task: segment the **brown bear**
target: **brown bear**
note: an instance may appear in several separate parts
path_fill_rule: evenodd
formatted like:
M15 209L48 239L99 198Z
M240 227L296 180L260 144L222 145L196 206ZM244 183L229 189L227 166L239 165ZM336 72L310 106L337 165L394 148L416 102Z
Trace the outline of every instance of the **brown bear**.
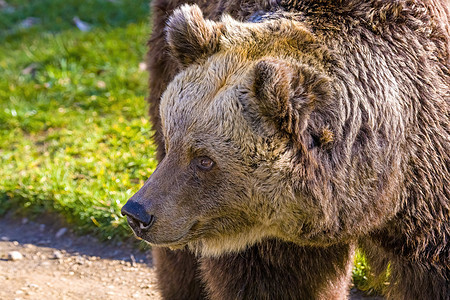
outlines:
M184 1L156 0L152 2L154 23L148 56L150 76L150 112L156 135L160 164L150 178L122 209L136 235L153 245L160 290L164 299L347 299L355 246L361 247L376 271L383 272L390 263L390 283L385 296L390 299L450 299L449 155L450 151L449 107L450 89L450 59L449 4L444 1L380 0L305 0L189 1L190 5L182 5Z

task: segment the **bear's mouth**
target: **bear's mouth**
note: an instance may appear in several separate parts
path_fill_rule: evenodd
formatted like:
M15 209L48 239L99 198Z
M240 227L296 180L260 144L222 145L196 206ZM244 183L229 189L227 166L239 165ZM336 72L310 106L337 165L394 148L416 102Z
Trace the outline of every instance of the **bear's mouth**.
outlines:
M176 249L177 248L183 247L193 240L193 232L195 231L194 226L195 228L199 221L195 221L186 228L189 228L180 234L179 234L174 238L167 239L161 238L158 234L154 233L150 230L142 230L139 228L133 229L134 233L138 238L143 240L149 244L153 246L162 247L167 247Z

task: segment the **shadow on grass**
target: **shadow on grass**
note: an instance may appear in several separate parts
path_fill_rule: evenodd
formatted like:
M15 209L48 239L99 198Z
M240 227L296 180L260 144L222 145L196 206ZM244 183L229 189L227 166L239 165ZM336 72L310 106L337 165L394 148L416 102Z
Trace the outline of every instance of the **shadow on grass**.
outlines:
M74 0L44 0L40 1L22 0L8 0L6 4L0 7L0 41L10 41L21 39L25 42L28 37L44 32L57 33L66 30L76 28L73 18L77 17L88 24L93 28L123 27L130 23L134 23L147 22L149 15L149 0L88 0L84 1Z
M121 260L129 262L138 262L145 263L151 266L152 264L150 253L149 251L141 251L150 249L149 246L141 244L140 247L135 247L139 242L131 236L131 230L129 238L122 242L113 241L101 242L96 238L90 235L76 235L70 230L65 230L69 227L58 215L46 214L37 215L31 220L24 218L20 218L12 212L0 217L0 239L4 241L15 241L21 245L29 244L38 247L50 248L77 255L95 256L104 259Z

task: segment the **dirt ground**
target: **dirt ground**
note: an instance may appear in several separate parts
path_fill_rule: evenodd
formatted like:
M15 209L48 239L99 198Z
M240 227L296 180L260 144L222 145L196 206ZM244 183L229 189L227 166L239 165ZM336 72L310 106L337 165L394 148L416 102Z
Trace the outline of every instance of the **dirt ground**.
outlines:
M78 236L55 222L51 220L40 220L33 222L26 219L16 220L10 217L0 218L0 299L4 300L23 299L43 299L47 300L60 299L145 299L161 299L155 287L156 281L149 250L145 253L122 244L100 243L95 238L88 236ZM13 261L8 255L13 251L19 252L23 257Z
M156 289L156 280L150 251L142 252L124 244L102 243L89 236L77 236L65 227L47 217L33 222L27 219L19 219L7 216L0 219L0 299L5 300L31 299L35 300L71 299L75 300L84 299L161 299ZM364 297L361 292L352 289L350 300L382 300L377 297Z

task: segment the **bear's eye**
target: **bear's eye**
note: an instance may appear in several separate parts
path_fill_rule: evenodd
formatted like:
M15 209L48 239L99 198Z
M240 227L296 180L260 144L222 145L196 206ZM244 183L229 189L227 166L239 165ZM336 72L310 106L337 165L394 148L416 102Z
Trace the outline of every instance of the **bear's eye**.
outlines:
M201 170L206 171L210 170L215 164L213 160L208 157L204 156L202 157L197 158L197 165Z

